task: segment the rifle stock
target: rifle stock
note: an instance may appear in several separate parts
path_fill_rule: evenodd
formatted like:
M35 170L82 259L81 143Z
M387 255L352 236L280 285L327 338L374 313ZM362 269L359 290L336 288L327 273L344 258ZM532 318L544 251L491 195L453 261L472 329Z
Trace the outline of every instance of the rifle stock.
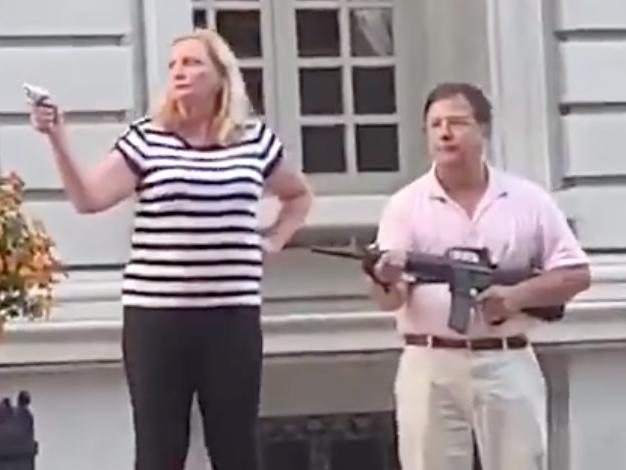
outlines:
M511 286L532 278L537 276L541 273L533 269L521 270L506 270L496 269L493 274L493 285L506 285ZM559 320L564 316L565 310L565 306L563 305L553 306L531 307L522 309L523 312L531 316L543 319L547 321L555 321Z

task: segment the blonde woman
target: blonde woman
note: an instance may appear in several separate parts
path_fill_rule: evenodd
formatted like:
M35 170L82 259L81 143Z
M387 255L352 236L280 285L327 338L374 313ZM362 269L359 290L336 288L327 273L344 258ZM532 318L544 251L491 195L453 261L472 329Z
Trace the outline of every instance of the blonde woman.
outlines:
M124 314L123 341L124 362L132 402L136 445L135 466L136 470L183 470L188 449L189 415L193 395L197 395L204 422L205 441L215 470L255 470L258 466L255 433L258 412L262 346L260 315L263 252L278 252L305 220L313 196L302 174L290 170L284 162L281 141L267 126L248 117L249 103L237 61L227 43L214 31L204 30L176 39L172 46L167 89L162 103L154 114L131 124L99 166L89 175L80 172L67 143L63 123L54 104L33 105L32 124L48 137L68 197L80 213L104 211L124 199L137 195L131 255L125 268L122 295ZM263 237L257 223L259 200L264 190L274 193L283 205L276 222Z

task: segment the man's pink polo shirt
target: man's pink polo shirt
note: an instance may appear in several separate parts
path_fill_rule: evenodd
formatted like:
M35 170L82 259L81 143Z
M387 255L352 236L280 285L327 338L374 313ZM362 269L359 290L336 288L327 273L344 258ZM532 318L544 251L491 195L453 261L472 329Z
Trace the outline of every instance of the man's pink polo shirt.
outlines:
M379 226L377 241L382 249L408 250L441 255L450 247L487 247L493 259L501 268L517 269L531 267L547 270L562 267L589 264L588 259L567 223L565 217L548 192L531 182L489 167L489 181L487 189L472 218L455 202L450 199L437 180L433 167L429 172L403 188L392 196L384 209ZM407 305L398 312L397 322L400 333L426 333L452 337L462 337L447 327L450 305L448 286L444 284L417 284L413 290ZM473 316L468 333L469 337L502 336L523 333L539 321L522 314L496 327L486 325L479 311Z

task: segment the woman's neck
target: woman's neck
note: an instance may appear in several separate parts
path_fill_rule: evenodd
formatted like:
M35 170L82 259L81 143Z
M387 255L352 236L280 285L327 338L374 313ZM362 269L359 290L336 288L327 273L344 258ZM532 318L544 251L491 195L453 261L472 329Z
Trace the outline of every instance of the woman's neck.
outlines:
M176 132L180 134L183 138L194 145L210 145L216 142L212 130L212 123L214 116L209 112L207 112L207 107L199 107L195 105L181 103L183 110L184 117L176 124Z

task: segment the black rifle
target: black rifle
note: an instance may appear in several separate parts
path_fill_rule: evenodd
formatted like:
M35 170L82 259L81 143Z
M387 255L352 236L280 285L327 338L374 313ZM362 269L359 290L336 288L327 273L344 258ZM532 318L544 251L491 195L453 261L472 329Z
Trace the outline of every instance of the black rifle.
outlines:
M418 283L448 283L451 296L451 310L447 326L460 333L467 333L472 309L476 306L476 295L493 285L513 285L538 275L538 271L532 269L514 270L499 269L491 260L489 251L485 248L454 247L447 250L443 256L414 252L409 252L404 271ZM363 270L377 282L385 287L375 276L374 267L383 252L375 246L359 247L354 250L314 247L310 250L316 253L355 259L361 261ZM531 316L540 318L547 321L556 321L564 316L564 305L526 308L522 311Z
M17 399L17 406L14 406L9 398L5 398L0 401L0 470L35 470L35 459L38 449L34 434L34 422L32 414L29 408L30 398L28 392L21 391Z

